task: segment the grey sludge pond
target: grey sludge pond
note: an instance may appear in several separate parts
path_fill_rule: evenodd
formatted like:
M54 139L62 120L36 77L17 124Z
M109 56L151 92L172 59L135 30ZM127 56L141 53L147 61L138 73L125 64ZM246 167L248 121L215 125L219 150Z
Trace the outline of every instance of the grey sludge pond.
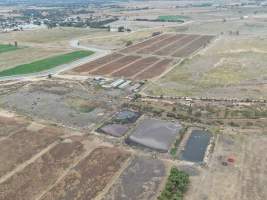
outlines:
M172 122L156 119L148 119L148 118L143 120L138 124L136 128L132 133L127 139L126 142L131 145L141 146L145 147L162 152L168 152L169 149L176 139L177 135L178 135L181 128L181 125L177 122Z
M188 141L187 142L185 149L182 154L182 159L187 161L196 162L202 162L204 158L206 151L208 145L209 145L212 134L209 132L202 130L193 130Z

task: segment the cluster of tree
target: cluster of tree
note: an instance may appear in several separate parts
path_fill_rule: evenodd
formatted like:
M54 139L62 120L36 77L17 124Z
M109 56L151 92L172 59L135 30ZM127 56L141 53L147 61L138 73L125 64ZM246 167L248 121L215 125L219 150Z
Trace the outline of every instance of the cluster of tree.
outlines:
M182 200L183 198L184 193L186 192L189 184L189 175L186 173L182 171L180 171L175 167L173 167L170 172L167 182L164 189L158 199L161 200Z
M78 27L82 28L83 27L100 28L109 28L104 26L119 19L115 18L111 18L109 19L98 21L96 21L89 19L84 20L78 19L67 21L54 21L48 20L44 22L48 29L53 28L58 26L65 27Z
M183 23L186 21L179 19L173 20L169 20L155 19L150 19L138 18L134 20L137 21L141 21L156 22L174 22Z

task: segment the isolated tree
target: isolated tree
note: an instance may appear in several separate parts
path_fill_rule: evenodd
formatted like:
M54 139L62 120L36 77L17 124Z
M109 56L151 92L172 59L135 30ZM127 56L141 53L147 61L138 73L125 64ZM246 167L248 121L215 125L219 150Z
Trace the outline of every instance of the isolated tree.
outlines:
M14 43L15 48L16 47L18 46L18 42L16 40Z

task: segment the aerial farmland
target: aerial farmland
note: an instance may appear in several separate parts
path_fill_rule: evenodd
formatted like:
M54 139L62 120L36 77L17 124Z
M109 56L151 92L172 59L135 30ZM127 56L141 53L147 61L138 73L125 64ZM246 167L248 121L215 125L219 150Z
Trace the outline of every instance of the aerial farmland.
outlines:
M243 1L227 2L206 0L196 1L117 1L89 2L69 0L65 2L39 0L34 3L26 0L21 6L17 1L0 4L0 200L221 200L267 200L266 182L267 151L267 108L266 33L267 7L263 1Z
M122 77L139 80L150 79L159 76L167 70L174 64L179 62L179 58L187 57L191 55L202 47L206 46L215 36L200 35L170 34L162 34L164 35L157 36L123 49L117 52L84 65L72 69L70 73L84 75L98 75L118 77Z

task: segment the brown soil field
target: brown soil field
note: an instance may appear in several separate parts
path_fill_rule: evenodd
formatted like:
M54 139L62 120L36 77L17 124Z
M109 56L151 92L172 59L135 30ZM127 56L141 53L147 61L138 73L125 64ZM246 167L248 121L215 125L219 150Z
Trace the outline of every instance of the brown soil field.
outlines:
M164 34L162 35L156 36L137 44L121 50L119 53L114 53L110 55L98 59L89 63L76 68L70 71L70 73L74 72L74 74L89 75L87 74L98 75L109 75L117 77L121 77L120 76L128 78L141 80L142 79L150 79L158 76L164 72L169 67L173 60L169 57L174 57L172 58L179 59L176 57L186 57L190 55L203 46L204 46L214 37L205 35L203 36L197 35L175 34ZM141 57L145 57L142 60ZM168 60L166 57L168 55ZM163 59L162 56L165 56ZM155 62L159 61L159 63Z
M167 45L177 40L183 36L181 35L172 35L167 38L158 42L154 43L151 45L138 51L137 52L137 53L144 54L154 54L152 53L158 50L158 49Z
M23 163L39 152L43 149L57 140L61 134L57 129L45 128L38 131L30 131L24 128L19 130L14 134L9 137L4 139L0 141L0 177L13 170L18 165Z
M72 71L79 73L83 72L87 72L91 70L93 70L99 67L119 58L123 57L123 55L115 53L108 55L104 57L97 59L87 64L79 66L79 67L73 69Z
M202 47L203 47L214 37L212 36L201 36L201 37L195 40L191 43L188 43L190 44L180 49L173 54L173 56L178 57L187 57L189 56Z
M13 118L6 117L0 116L0 140L11 135L15 133L19 130L26 127L29 123L23 120L18 121Z
M160 75L169 67L173 60L171 59L164 59L160 61L151 67L150 67L141 73L140 72L137 76L133 77L138 80L148 79L159 76Z
M78 200L87 200L95 198L105 187L111 180L116 173L122 166L130 155L127 153L115 148L101 147L96 149L84 159L75 167L53 188L41 199L44 200L59 200L63 199Z
M181 47L184 46L184 45L198 37L198 35L187 35L183 37L179 40L173 43L172 43L168 46L164 47L164 48L159 50L154 53L157 55L162 55L166 56L167 55L171 55L176 49Z
M42 192L46 190L48 186L54 183L59 177L77 158L83 151L83 147L81 143L77 142L70 142L66 143L61 143L57 145L34 162L30 164L21 171L17 173L7 180L0 185L0 200L31 200L36 199Z
M155 43L169 37L169 35L165 34L163 35L157 36L140 43L133 45L127 48L121 50L120 52L125 53L133 53L139 50Z
M141 57L139 56L135 56L130 55L120 58L122 59L116 60L105 65L95 70L91 71L91 74L98 75L108 74L120 69L121 68L135 61Z
M134 75L140 71L140 70L144 69L149 66L153 64L159 60L158 58L154 57L147 57L132 64L114 73L111 74L114 76L119 76L130 77Z

